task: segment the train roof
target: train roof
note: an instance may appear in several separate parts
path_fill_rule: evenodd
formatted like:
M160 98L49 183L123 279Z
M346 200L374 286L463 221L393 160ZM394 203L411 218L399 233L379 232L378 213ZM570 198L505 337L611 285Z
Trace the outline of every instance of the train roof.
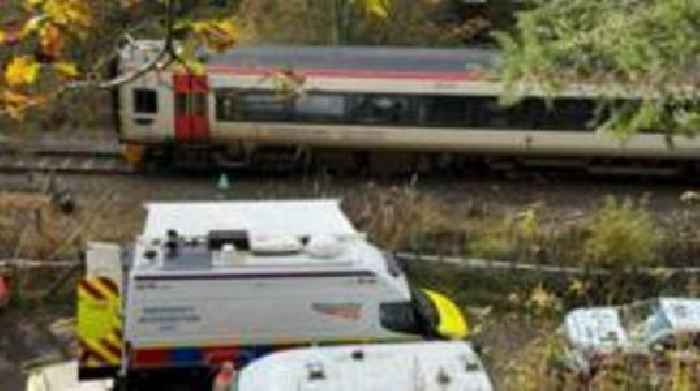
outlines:
M208 66L244 69L277 69L303 71L334 70L339 71L412 72L447 72L451 73L492 70L498 63L500 58L498 50L482 49L449 49L382 47L314 47L270 46L268 47L246 47L236 48L221 54L211 54L207 62Z

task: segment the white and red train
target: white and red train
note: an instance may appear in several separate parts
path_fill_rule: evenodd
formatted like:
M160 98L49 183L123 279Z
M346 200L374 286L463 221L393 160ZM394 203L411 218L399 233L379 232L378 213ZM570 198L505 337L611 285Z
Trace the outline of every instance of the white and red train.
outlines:
M263 164L284 165L307 165L316 163L338 169L420 170L434 168L459 168L478 160L501 164L562 164L592 168L619 163L634 164L641 162L648 167L697 168L700 161L700 139L676 138L672 149L660 133L643 133L623 141L595 132L596 104L585 92L569 91L561 94L548 106L540 96L531 95L513 107L502 107L497 101L503 87L490 74L499 61L498 51L478 49L438 49L351 47L257 47L235 49L223 54L209 54L206 60L206 73L198 77L169 71L151 72L119 88L120 135L131 161L214 164L226 166ZM139 41L122 52L120 67L122 72L137 69L158 52L161 44L155 41Z

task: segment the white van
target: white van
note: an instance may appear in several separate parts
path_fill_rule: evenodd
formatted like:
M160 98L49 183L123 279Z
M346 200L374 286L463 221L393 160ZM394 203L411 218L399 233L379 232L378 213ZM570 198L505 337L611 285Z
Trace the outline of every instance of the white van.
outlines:
M341 344L379 341L393 342L430 338L460 339L466 336L467 330L463 315L454 303L436 292L412 288L396 262L367 241L351 225L335 200L311 201L166 203L147 204L148 215L143 234L136 243L125 286L124 331L124 359L119 364L131 370L210 367L224 361L232 361L241 365L274 350L313 344Z
M269 355L243 368L234 380L231 391L314 391L323 390L346 391L416 391L493 391L493 386L479 357L468 342L423 342L415 343L364 345L295 349Z

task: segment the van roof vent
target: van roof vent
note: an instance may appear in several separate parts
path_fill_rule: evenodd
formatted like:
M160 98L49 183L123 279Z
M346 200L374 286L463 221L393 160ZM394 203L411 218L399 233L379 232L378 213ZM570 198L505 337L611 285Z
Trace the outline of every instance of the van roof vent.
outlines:
M238 251L248 251L250 248L249 235L246 230L210 230L208 233L208 247L210 251L217 251L221 249L224 244L233 244Z
M311 237L305 249L308 254L314 257L321 258L334 258L341 254L343 250L343 246L336 237L325 235L319 235Z
M326 377L323 365L321 362L315 361L307 364L308 378L309 381L313 381L324 380Z
M274 255L297 254L302 250L302 242L297 238L290 235L253 235L250 240L250 248L253 253L257 255Z
M233 266L244 263L245 259L245 255L242 253L236 250L234 245L226 243L222 245L221 249L218 251L212 251L212 265L220 267L228 267Z

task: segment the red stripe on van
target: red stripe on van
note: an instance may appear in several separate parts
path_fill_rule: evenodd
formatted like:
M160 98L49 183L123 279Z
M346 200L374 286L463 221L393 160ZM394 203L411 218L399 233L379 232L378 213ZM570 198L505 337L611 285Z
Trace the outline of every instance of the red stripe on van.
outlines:
M220 363L236 361L240 353L240 348L236 346L232 346L228 347L210 347L204 348L204 358L207 363L214 364L220 364Z
M169 349L145 349L143 350L134 350L133 355L131 361L133 366L140 367L150 367L162 364L165 364L169 362Z

